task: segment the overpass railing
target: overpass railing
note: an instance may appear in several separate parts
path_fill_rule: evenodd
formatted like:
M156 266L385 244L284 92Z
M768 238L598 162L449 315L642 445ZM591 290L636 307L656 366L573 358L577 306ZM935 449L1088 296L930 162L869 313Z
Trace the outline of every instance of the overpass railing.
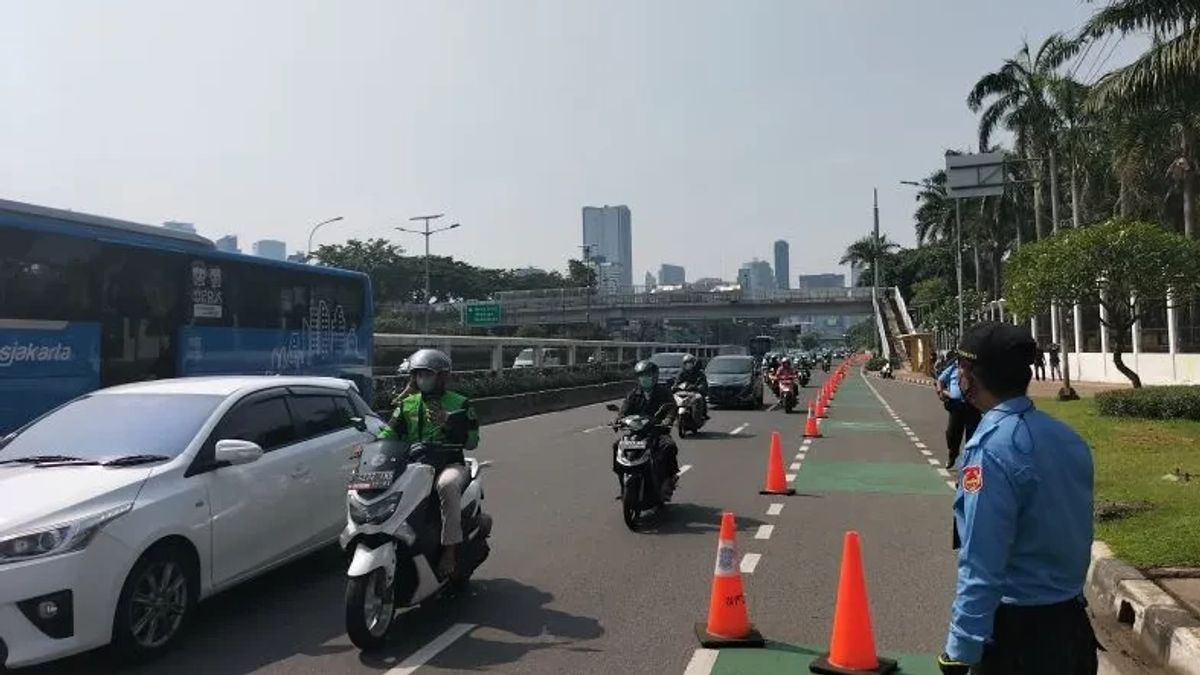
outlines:
M871 301L871 288L846 288L791 290L738 290L705 292L685 289L675 291L655 292L604 293L582 288L536 290L499 293L491 301L479 301L489 304L498 303L505 310L539 310L592 307L596 308L613 307L671 305L719 305L739 303L769 304L834 303L850 301L867 302Z
M732 345L706 345L694 343L681 343L566 339L405 334L374 334L374 343L378 373L385 374L392 372L411 352L424 347L438 348L450 355L456 370L500 370L516 366L516 358L526 349L532 350L528 360L522 359L520 365L534 367L571 366L584 363L624 363L644 358L658 352L679 352L690 353L704 359L724 353L745 351Z

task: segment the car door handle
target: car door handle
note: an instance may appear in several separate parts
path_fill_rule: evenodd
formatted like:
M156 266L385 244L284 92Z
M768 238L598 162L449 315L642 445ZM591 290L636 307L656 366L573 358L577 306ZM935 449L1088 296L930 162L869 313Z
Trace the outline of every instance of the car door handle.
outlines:
M310 469L305 465L298 465L290 474L293 479L303 479L308 477L311 473Z

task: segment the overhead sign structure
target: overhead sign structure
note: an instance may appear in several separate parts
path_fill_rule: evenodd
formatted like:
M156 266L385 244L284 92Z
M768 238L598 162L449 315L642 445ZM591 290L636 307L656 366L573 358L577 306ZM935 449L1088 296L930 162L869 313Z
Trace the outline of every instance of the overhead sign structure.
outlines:
M501 307L499 303L473 303L465 305L464 311L464 324L468 326L479 326L494 325L500 323L501 319Z
M954 199L1003 195L1007 180L1006 159L1005 153L996 152L978 154L946 155L947 195Z

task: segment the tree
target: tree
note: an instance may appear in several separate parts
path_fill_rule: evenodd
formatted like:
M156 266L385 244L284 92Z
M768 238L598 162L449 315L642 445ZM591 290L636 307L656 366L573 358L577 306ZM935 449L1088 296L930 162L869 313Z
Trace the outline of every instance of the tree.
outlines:
M404 260L404 248L381 238L374 238L364 241L352 239L343 244L323 244L309 256L322 265L357 271L366 274L371 278L375 302L387 299L393 299L403 294L406 289L411 287L412 279L406 279L402 269Z
M821 342L819 335L814 332L807 332L802 334L799 339L800 346L805 350L812 351L819 347Z
M935 171L921 183L916 199L918 205L914 217L917 243L918 247L931 243L953 239L955 227L954 201L947 196L946 188L947 176L944 168Z
M1009 261L1006 297L1017 313L1028 316L1044 311L1054 302L1062 306L1097 304L1104 309L1100 320L1109 330L1114 366L1129 379L1135 388L1142 387L1140 377L1122 361L1132 326L1169 301L1174 306L1183 305L1200 296L1200 244L1149 223L1119 219L1112 219L1096 226L1068 230L1058 236L1021 248Z
M899 244L889 240L886 234L876 236L872 234L861 238L850 245L840 260L840 265L850 264L864 268L863 278L871 279L876 264L893 251L900 248Z
M572 287L578 287L594 288L597 282L597 276L594 267L580 260L574 259L568 260L568 272L567 279Z
M1115 0L1092 16L1081 33L1086 39L1094 39L1114 33L1124 34L1136 31L1150 31L1156 36L1153 45L1133 63L1107 74L1096 84L1090 105L1095 109L1124 108L1141 111L1157 109L1170 111L1179 139L1178 155L1171 164L1171 174L1181 189L1184 232L1188 238L1195 238L1197 165L1195 159L1197 131L1200 127L1200 117L1196 112L1200 89L1200 4L1193 0Z

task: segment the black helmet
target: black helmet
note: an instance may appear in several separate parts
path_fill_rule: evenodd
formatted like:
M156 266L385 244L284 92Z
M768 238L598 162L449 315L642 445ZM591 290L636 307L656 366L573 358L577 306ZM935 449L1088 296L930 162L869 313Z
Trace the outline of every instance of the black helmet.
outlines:
M652 375L657 379L659 371L657 364L648 360L641 360L635 365L634 370L635 375L639 376L644 375Z
M445 353L439 350L426 348L419 350L410 356L408 360L411 371L424 370L428 370L437 373L449 372L451 369L451 360Z

